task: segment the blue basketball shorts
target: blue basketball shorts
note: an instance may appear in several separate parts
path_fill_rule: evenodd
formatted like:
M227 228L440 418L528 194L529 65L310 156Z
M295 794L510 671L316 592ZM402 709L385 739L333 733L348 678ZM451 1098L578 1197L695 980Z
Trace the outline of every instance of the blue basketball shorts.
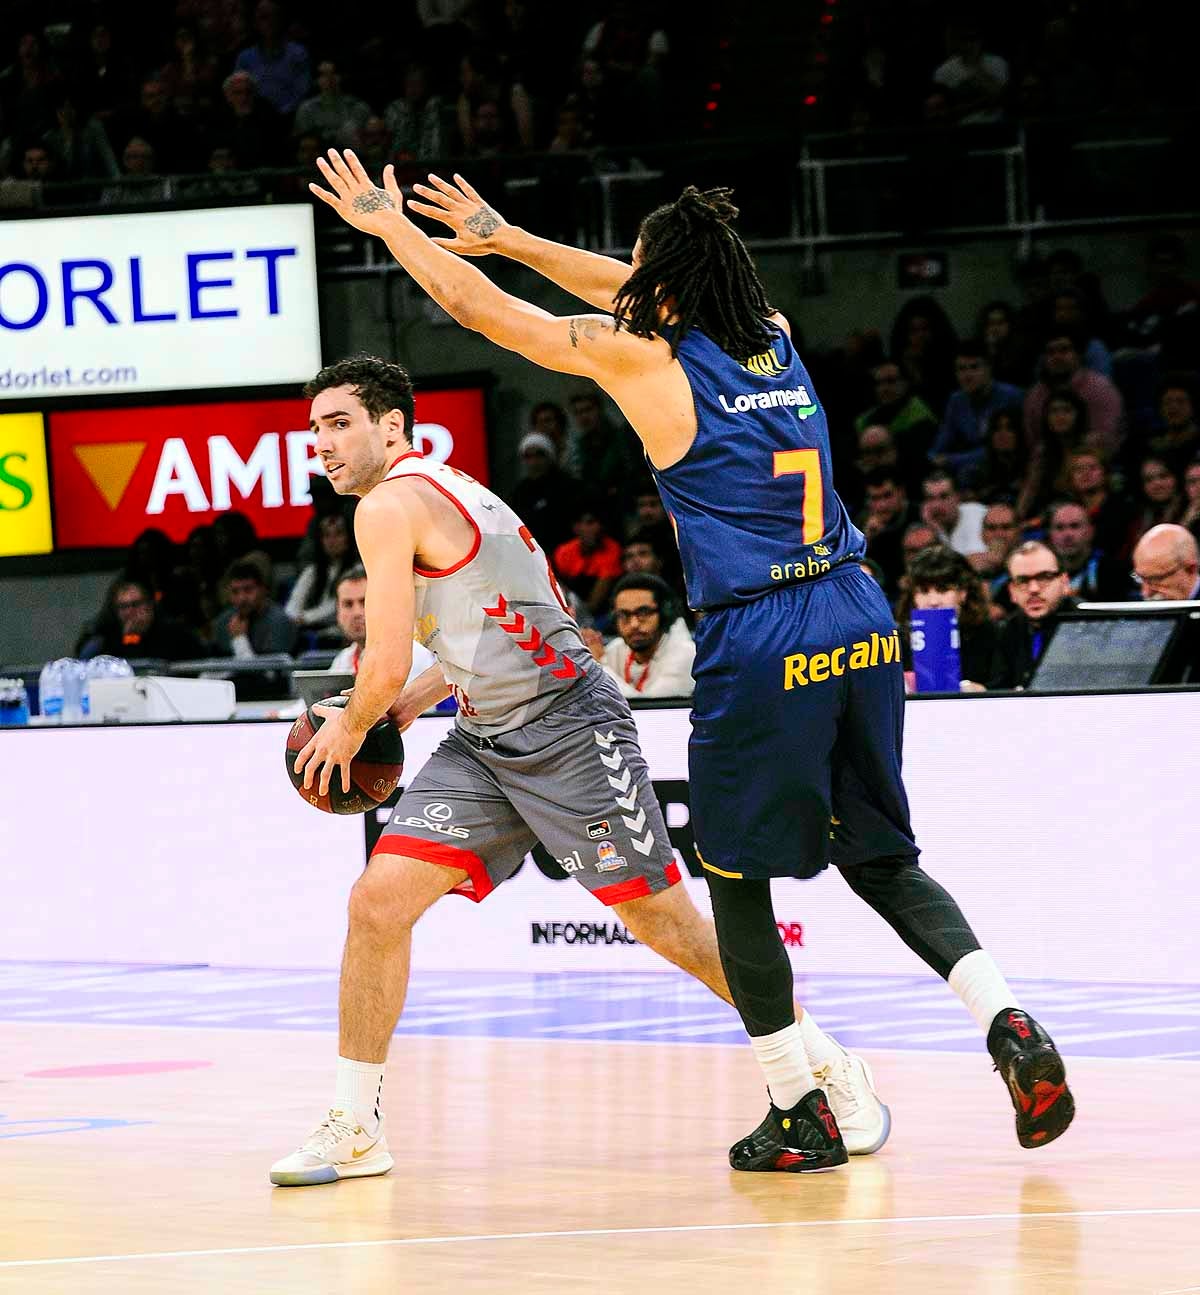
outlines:
M691 810L697 848L705 868L721 875L750 878L811 877L831 863L844 867L881 858L917 855L901 771L904 688L898 631L882 590L853 562L816 580L774 591L753 602L709 612L697 622L693 730L689 748Z

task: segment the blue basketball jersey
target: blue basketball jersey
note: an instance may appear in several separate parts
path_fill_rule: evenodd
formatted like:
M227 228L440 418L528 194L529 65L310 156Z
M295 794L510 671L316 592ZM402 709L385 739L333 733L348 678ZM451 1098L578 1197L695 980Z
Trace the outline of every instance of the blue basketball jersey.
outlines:
M697 611L751 602L776 589L815 579L842 563L862 558L866 544L834 489L827 421L808 375L787 334L778 329L770 348L742 365L720 349L709 337L694 329L685 335L677 353L692 389L697 419L696 439L683 459L665 469L652 469L678 538L689 603ZM670 340L669 325L662 332Z

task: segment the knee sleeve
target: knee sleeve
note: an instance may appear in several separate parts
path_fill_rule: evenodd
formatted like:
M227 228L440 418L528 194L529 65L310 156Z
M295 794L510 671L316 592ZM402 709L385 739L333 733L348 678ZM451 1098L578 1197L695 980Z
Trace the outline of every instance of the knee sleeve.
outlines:
M848 885L892 926L908 946L945 980L959 958L980 948L979 942L953 897L910 857L850 866L840 869Z
M754 1037L775 1033L795 1021L792 967L776 925L768 880L733 880L707 874L721 960L733 1001L749 1034Z

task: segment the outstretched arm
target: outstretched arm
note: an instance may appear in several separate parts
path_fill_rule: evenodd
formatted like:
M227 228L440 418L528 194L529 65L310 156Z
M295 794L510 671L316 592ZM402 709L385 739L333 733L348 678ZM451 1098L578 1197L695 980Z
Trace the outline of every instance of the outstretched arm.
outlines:
M462 256L500 255L525 265L578 298L611 314L616 294L633 272L633 266L616 259L538 237L506 221L457 173L452 184L431 173L428 185L417 184L412 187L425 201L408 203L413 211L441 222L454 232L454 238L436 238L431 241Z
M561 372L591 377L600 383L632 376L669 361L669 349L664 344L616 331L612 319L599 316L559 318L499 289L486 276L424 235L403 213L403 200L391 166L384 168L384 189L375 188L353 152L330 151L328 160L319 157L317 164L331 191L310 184L310 189L355 228L382 238L397 261L456 321L540 365Z

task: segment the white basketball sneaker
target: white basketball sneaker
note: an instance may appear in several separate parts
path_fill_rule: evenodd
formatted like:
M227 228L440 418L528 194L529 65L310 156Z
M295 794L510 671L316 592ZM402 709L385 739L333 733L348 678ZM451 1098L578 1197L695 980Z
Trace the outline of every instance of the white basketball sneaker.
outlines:
M375 1137L368 1135L351 1112L331 1108L325 1119L297 1151L275 1163L270 1170L270 1182L283 1186L299 1186L323 1184L344 1178L385 1174L393 1167L394 1160L388 1151L381 1117Z
M814 1072L815 1080L826 1093L849 1155L867 1155L878 1151L889 1138L891 1126L890 1110L879 1099L875 1091L872 1073L865 1060L841 1047L829 1036L841 1055L838 1060Z

